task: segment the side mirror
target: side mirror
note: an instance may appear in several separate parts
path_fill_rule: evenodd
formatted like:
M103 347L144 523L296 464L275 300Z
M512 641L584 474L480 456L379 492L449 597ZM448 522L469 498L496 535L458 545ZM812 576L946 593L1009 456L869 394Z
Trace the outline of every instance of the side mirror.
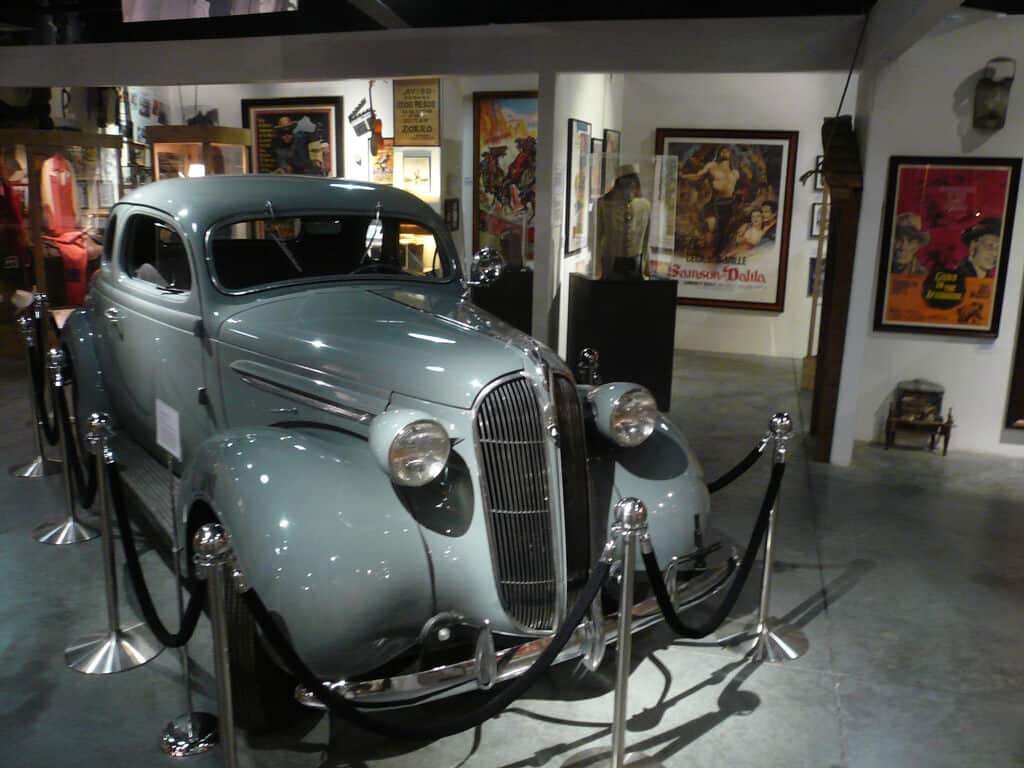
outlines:
M496 249L485 247L474 253L471 261L469 278L467 286L487 286L494 283L501 275L505 265L501 253Z

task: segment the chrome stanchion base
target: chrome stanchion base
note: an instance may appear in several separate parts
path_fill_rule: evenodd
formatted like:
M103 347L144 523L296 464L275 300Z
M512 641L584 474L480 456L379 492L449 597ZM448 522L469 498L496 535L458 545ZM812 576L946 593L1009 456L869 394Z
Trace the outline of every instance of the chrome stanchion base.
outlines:
M569 757L567 761L562 764L563 768L605 768L613 765L611 749L604 747L595 747L577 753ZM638 766L645 768L664 768L664 764L659 760L638 752L627 753L623 765Z
M115 631L86 636L74 642L64 650L67 667L84 674L112 674L132 669L148 662L157 656L164 648L144 624L139 624Z
M37 456L25 465L19 465L10 467L9 472L11 476L22 478L40 478L59 474L62 470L60 462L43 456Z
M96 538L100 535L98 531L90 526L72 517L70 517L59 523L43 523L33 529L33 537L37 542L54 545L67 545L81 543Z
M179 758L188 757L204 753L211 749L218 742L217 727L217 719L214 715L203 712L196 712L191 715L184 714L169 722L162 733L160 743L161 751L168 756Z
M805 655L809 648L809 642L803 632L795 627L783 624L775 620L769 620L759 630L755 627L746 634L746 640L730 646L736 653L745 656L750 655L752 660L770 663L780 663L797 659Z

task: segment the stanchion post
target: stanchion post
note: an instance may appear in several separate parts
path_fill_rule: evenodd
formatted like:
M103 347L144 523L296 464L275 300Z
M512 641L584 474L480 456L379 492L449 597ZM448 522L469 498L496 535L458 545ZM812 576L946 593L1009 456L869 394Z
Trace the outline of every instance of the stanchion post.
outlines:
M764 561L757 621L749 636L753 641L736 646L739 652L751 655L754 660L762 662L779 663L796 659L804 655L810 645L800 629L784 624L769 616L772 582L776 520L780 506L781 489L776 495L769 513L769 521L766 536ZM773 464L786 464L788 452L788 442L792 434L792 421L788 413L782 412L772 415L769 428L773 445Z
M647 535L648 512L643 502L635 498L624 498L615 505L616 530L620 538L622 554L621 563L619 612L617 626L618 642L613 712L611 753L605 748L589 749L572 756L563 764L563 768L590 766L597 768L621 768L626 765L644 766L648 768L661 768L662 764L654 759L641 753L626 753L626 724L628 717L628 686L631 669L632 625L637 550L641 539Z
M65 467L64 478L64 490L67 513L67 517L59 523L47 522L36 527L33 531L33 538L40 543L56 545L68 545L88 541L99 536L99 532L79 520L76 513L77 505L72 480L72 466L73 456L70 449L71 441L75 439L67 423L60 416L61 410L56 409L60 440L63 450ZM71 383L65 353L62 349L53 349L48 353L47 364L53 390L54 401L65 396L64 388Z
M25 350L26 368L28 375L29 401L33 417L35 437L35 457L26 464L11 467L9 471L12 476L23 478L39 478L54 475L61 471L60 463L46 457L43 442L42 414L45 408L45 402L35 405L36 392L33 383L33 350L36 344L36 336L32 318L21 314L16 321Z
M198 530L193 540L194 562L208 582L208 603L212 628L214 664L217 683L220 740L222 744L225 768L237 768L237 742L234 720L229 643L226 610L226 591L229 584L235 589L233 576L229 576L228 568L233 569L234 558L228 534L220 524L207 523Z
M107 631L86 636L74 642L65 649L65 659L68 667L85 674L110 674L128 670L144 664L156 657L163 648L143 622L125 628L120 625L114 544L111 517L111 503L107 486L106 466L115 462L109 443L113 433L109 416L100 412L90 417L87 441L95 454L97 482L97 492L103 540L103 558L107 608Z
M185 697L186 711L165 726L160 739L161 750L169 756L177 758L189 757L209 751L217 741L217 718L208 712L195 712L192 697L190 663L187 642L179 647ZM167 457L172 525L172 559L176 590L179 627L183 625L185 612L181 580L181 561L182 549L176 511L176 497L175 478L173 472L174 458L169 452Z

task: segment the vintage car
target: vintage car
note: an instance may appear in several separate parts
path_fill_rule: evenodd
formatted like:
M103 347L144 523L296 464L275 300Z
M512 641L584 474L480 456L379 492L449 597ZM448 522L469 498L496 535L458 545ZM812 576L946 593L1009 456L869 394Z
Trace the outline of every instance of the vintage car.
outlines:
M120 434L162 461L167 439L180 439L181 481L175 518L186 542L201 523L219 520L231 537L238 565L311 669L355 702L396 705L483 687L521 674L552 637L601 554L619 498L635 495L650 509L649 531L680 605L697 603L722 586L733 563L705 564L699 532L708 528L709 500L701 469L681 432L660 413L646 389L627 383L582 386L553 351L472 305L468 286L493 281L500 268L493 253L477 253L467 281L445 223L424 202L391 187L334 179L252 176L167 180L133 191L111 211L102 265L93 278L85 304L70 317L62 335L74 367L78 415L109 411ZM240 600L230 602L236 703L242 723L258 728L280 672ZM613 586L594 606L559 659L584 657L593 667L614 638L618 597ZM637 630L658 620L655 605L642 581L634 609Z

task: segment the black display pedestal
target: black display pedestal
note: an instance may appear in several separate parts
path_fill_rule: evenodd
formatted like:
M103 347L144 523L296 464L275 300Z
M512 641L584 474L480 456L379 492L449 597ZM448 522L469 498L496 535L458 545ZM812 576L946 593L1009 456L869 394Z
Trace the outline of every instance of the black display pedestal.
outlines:
M575 370L581 349L588 347L598 350L600 375L603 382L625 381L638 383L648 388L654 396L661 411L669 410L671 393L677 284L672 280L596 280L573 273L570 278L567 361Z
M533 270L506 268L498 279L490 286L477 286L472 289L472 300L474 304L528 334L531 334L533 293Z

